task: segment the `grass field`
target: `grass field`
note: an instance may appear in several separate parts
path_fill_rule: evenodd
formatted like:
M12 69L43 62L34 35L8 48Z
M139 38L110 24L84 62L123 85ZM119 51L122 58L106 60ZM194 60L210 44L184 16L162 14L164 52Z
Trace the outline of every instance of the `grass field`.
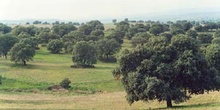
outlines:
M16 88L20 85L21 88L32 88L31 85L35 85L32 87L36 87L36 85L38 85L36 89L38 88L42 88L49 85L58 84L65 78L69 78L70 79L72 83L72 87L75 88L90 89L96 91L119 91L123 90L120 81L115 81L111 73L111 71L118 65L114 63L103 63L99 62L99 63L95 65L95 69L70 68L70 64L72 66L71 55L67 54L51 54L44 48L43 48L39 50L38 49L33 61L27 63L29 64L25 68L21 65L13 63L15 62L11 62L7 59L1 59L0 68L0 75L1 75L7 79L3 81L3 86L0 86L0 89L9 89ZM15 84L16 81L20 84ZM8 85L11 84L10 86Z

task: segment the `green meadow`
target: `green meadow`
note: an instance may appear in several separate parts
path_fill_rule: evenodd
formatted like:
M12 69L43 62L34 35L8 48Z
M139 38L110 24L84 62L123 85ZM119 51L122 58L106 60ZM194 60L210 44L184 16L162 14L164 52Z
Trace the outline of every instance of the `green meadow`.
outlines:
M48 52L45 48L41 48L41 49L36 51L36 55L34 56L33 61L28 62L28 66L23 66L10 61L9 59L5 59L1 58L0 69L0 74L2 75L3 79L3 84L0 88L0 89L4 90L11 89L9 90L18 89L46 89L47 86L52 85L59 84L64 78L68 78L70 79L72 83L71 82L72 89L79 89L92 90L93 92L100 91L122 91L123 89L121 84L120 81L115 81L111 73L111 71L118 65L115 63L105 63L99 62L95 65L96 69L75 68L71 68L69 67L73 64L71 60L71 55L69 54L52 54Z

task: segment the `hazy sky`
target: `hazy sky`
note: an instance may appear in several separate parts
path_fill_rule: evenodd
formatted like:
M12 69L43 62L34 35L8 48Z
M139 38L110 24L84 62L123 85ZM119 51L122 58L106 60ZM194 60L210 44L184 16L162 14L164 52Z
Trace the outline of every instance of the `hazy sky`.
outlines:
M138 15L152 13L161 13L176 10L189 9L193 9L192 11L200 8L209 10L211 8L215 8L219 9L220 5L220 0L0 0L0 20L4 20L7 19L11 20L26 19L60 19L65 20L94 19L117 18L124 17L132 15Z

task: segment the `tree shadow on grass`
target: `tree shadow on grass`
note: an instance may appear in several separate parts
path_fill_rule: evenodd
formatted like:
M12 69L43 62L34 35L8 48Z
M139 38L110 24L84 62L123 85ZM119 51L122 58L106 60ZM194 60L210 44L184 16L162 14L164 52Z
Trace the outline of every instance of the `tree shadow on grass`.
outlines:
M174 109L174 110L179 109L186 109L186 110L190 108L191 109L196 108L200 108L207 107L205 108L214 107L220 107L220 102L215 102L211 103L207 103L197 104L186 105L174 106L171 108L166 108L168 107L162 108L148 109L146 110L161 110Z
M14 63L10 65L12 68L17 68L30 69L35 69L39 68L39 65L28 64L25 66L22 64L18 63Z

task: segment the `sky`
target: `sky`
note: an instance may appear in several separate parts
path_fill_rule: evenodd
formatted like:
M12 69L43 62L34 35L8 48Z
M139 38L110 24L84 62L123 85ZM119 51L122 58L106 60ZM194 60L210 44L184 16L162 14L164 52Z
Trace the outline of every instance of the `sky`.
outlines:
M195 11L199 9L208 9L206 10L215 9L219 10L220 0L0 0L0 20L10 20L33 19L49 19L72 20L77 20L84 19L82 20L97 19L104 19L111 18L109 19L119 18L123 18L131 16L147 14L172 12L174 10L181 10L190 9L191 11Z

